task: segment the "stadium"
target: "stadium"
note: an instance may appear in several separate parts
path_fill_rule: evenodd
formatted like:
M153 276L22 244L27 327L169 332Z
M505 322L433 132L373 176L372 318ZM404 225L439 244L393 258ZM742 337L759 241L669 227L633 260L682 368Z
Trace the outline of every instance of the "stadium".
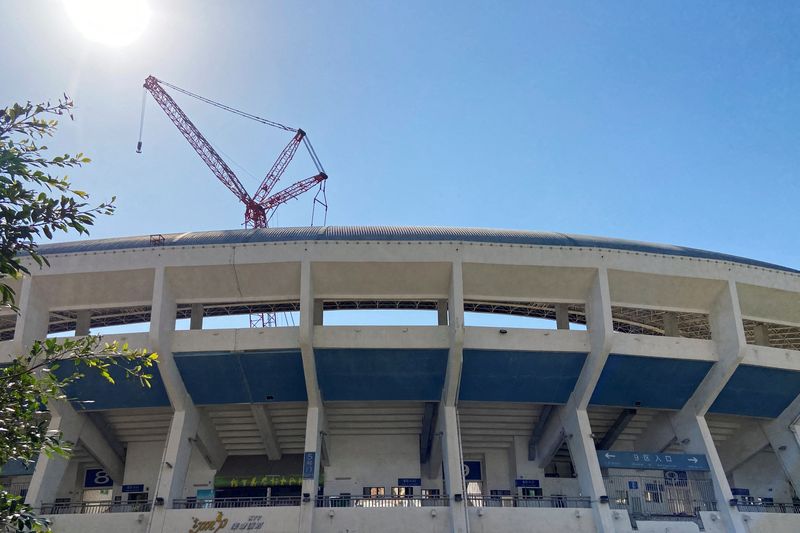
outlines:
M800 271L751 259L674 246L541 232L415 227L308 227L188 233L49 244L41 247L51 265L15 283L21 313L0 315L0 349L7 358L44 336L98 334L161 354L150 389L120 378L114 386L90 374L67 390L69 401L50 405L50 426L76 445L70 459L41 456L35 466L5 465L2 482L53 521L54 532L177 533L208 531L314 532L716 532L800 532L800 447L796 422L800 414ZM288 316L273 327L231 327L231 317ZM397 316L413 317L414 324L391 324ZM346 326L334 319L344 313L355 318Z

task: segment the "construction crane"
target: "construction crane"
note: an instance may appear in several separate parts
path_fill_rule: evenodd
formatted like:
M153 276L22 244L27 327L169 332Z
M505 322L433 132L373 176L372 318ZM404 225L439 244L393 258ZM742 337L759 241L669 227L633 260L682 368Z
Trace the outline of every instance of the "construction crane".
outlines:
M324 217L327 217L327 202L325 188L327 176L307 135L302 129L290 127L231 107L198 95L152 76L146 78L144 88L154 99L213 173L245 206L245 219L244 224L246 228L266 228L279 206L318 186L313 204L311 226L314 222L314 213L318 204L324 208ZM164 85L172 89L227 111L294 134L287 146L283 149L254 194L250 195L230 167L166 91ZM317 170L317 174L297 182L277 192L273 190L291 161L301 143L305 146ZM250 312L250 327L276 326L277 322L275 313ZM137 153L141 153L145 102L143 98L142 111Z
M279 123L250 114L203 97L152 76L147 77L144 83L144 89L151 94L158 104L213 173L245 206L245 228L266 228L279 206L318 186L319 188L314 198L312 217L317 205L321 205L327 214L327 203L325 195L325 184L328 177L323 168L306 134L302 129L289 127ZM280 129L294 134L291 140L281 153L264 178L254 194L250 195L234 172L163 87L168 87L204 102L272 127ZM272 192L294 156L301 143L305 146L317 170L317 174L297 182L277 192ZM137 152L141 154L144 107L143 101L142 116Z

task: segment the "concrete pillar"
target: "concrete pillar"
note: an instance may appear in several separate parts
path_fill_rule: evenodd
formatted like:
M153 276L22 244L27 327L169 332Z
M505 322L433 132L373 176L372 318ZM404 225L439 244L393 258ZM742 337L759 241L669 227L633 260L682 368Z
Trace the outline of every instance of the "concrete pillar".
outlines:
M739 533L746 533L747 529L737 508L728 504L733 497L731 489L704 416L700 415L693 416L688 412L683 411L675 415L672 419L677 441L682 444L684 453L694 453L706 455L710 467L710 471L718 512L727 531Z
M16 321L13 353L20 354L27 352L35 341L46 338L49 325L49 308L48 303L42 290L33 278L25 276L18 297L19 314Z
M76 323L75 336L86 336L90 334L91 310L81 310L76 313Z
M796 423L785 424L779 419L772 422L766 422L762 423L762 427L771 447L776 455L788 480L791 484L796 494L800 495L800 429Z
M762 346L770 346L769 331L769 325L765 323L758 323L755 327L754 331L755 339L755 344Z
M600 496L607 496L586 410L611 349L613 337L610 294L606 269L599 269L587 297L587 324L590 343L590 350L573 391L566 405L559 407L547 424L537 446L536 456L539 468L544 468L564 441L568 444L572 461L578 476L582 495L590 498L592 502L592 513L598 533L610 533L616 531L613 515L608 503L600 503Z
M710 319L712 336L719 359L713 366L682 410L671 418L676 441L682 444L686 453L701 453L706 455L710 468L710 473L720 516L728 531L744 533L747 529L737 508L727 504L733 498L728 480L706 422L705 415L745 356L746 342L735 281L728 281L719 294L711 310Z
M191 305L190 324L190 330L203 330L204 307L202 303L195 303Z
M320 326L324 325L324 301L320 299L315 299L313 308L314 316L313 324L316 326Z
M453 533L465 533L469 532L467 512L466 484L464 478L464 469L457 415L457 408L453 405L442 405L439 411L440 430L442 434L442 450L443 454L445 486L450 499L450 506L452 529Z
M315 504L319 486L320 467L321 463L324 420L324 407L309 405L307 412L306 429L304 449L304 459L301 506L298 533L310 533L313 529L313 524Z
M450 500L450 508L452 531L456 533L467 533L469 529L467 512L466 485L464 481L463 461L457 411L457 406L463 360L464 323L463 273L462 264L460 260L453 262L448 300L446 306L450 337L450 345L444 387L438 415L437 423L441 446L445 483ZM455 499L460 493L460 502Z
M556 319L557 329L562 330L569 330L570 328L568 308L568 304L555 304Z
M58 489L68 466L69 458L56 455L50 456L40 453L24 502L35 509L39 509L43 503L54 503ZM81 428L77 425L68 423L61 417L57 415L52 415L47 431L61 432L63 441L74 443L78 442Z
M314 328L317 322L322 323L322 300L315 300L312 273L312 264L305 260L301 265L300 315L299 338L308 402L304 451L304 466L300 515L298 533L311 533L313 529L315 503L319 486L319 478L323 447L323 434L325 430L325 415L322 395L317 381L315 354L313 345L314 335Z
M672 312L665 312L663 319L664 323L664 335L671 337L678 337L679 335L678 318L676 313Z
M437 325L441 326L448 325L448 313L447 300L438 300L437 303Z
M154 498L163 498L163 505L154 505L147 529L148 533L162 531L167 509L172 507L174 499L182 497L192 450L196 442L204 458L212 469L220 468L225 459L225 449L207 419L203 419L186 389L174 359L172 348L177 310L177 304L164 268L157 268L155 274L149 340L150 348L159 354L158 369L174 411L161 464Z

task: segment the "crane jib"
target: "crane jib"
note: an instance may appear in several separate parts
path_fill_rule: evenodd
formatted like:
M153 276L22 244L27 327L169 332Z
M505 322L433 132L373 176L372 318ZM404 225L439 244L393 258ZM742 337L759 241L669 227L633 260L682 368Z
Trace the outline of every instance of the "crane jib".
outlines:
M144 83L144 90L150 93L161 108L212 172L245 206L245 227L266 227L274 212L279 206L311 189L318 184L323 187L314 200L314 204L321 203L327 212L327 203L318 199L320 192L324 195L324 186L327 176L306 134L302 129L290 127L219 103L158 79L152 75L147 77ZM252 197L247 191L231 168L162 86L169 87L177 91L230 112L285 131L289 131L295 134L289 143L281 152ZM318 171L317 175L299 181L274 194L270 194L292 160L302 141L311 159ZM142 117L137 152L141 154L144 114L144 99L143 97Z

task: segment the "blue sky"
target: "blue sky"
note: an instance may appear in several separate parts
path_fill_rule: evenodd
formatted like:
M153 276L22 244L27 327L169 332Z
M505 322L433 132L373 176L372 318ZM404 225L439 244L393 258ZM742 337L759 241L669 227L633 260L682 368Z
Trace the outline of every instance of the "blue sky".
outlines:
M0 102L51 99L66 91L77 103L75 121L64 123L51 148L86 152L95 162L72 175L76 184L100 199L118 195L118 214L98 222L92 236L99 237L241 227L243 211L233 196L218 183L150 98L147 104L143 155L135 154L144 79L150 73L203 95L307 130L328 172L329 224L446 225L548 230L648 240L728 252L797 267L800 263L797 239L800 149L800 5L795 2L353 2L224 2L151 0L153 19L141 39L125 48L109 48L86 40L68 20L59 1L3 2L0 7L4 51L0 58ZM251 174L240 173L243 183L254 189L288 137L177 95L176 99L205 134ZM279 225L307 225L311 206L309 197L283 207ZM313 174L302 154L287 173L286 182Z

